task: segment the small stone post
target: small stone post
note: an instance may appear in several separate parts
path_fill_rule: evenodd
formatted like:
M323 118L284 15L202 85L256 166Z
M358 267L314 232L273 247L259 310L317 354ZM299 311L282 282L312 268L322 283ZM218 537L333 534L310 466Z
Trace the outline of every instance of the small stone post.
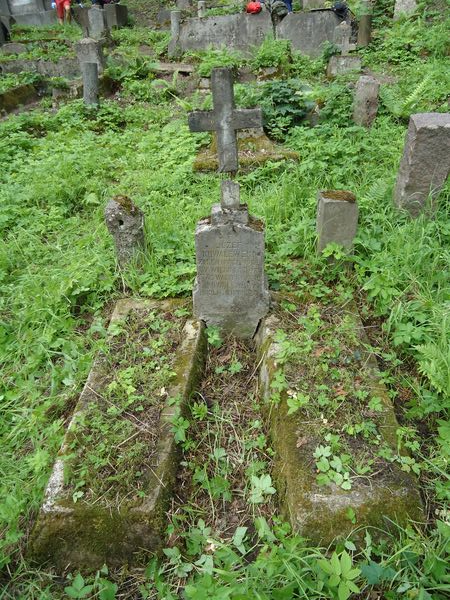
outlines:
M89 10L88 17L88 21L89 37L99 41L104 36L107 29L105 15L104 10L97 5L93 5Z
M346 251L350 251L352 247L354 238L356 234L358 219L358 207L355 196L351 192L336 190L318 191L317 219L316 222L318 238L317 245L317 252L320 254L327 245L331 243L335 243L343 246Z
M83 80L83 101L86 106L98 106L99 102L99 89L98 66L96 62L85 62L81 64L81 68Z
M372 14L372 8L370 0L362 0L361 5L361 13L358 25L357 47L363 47L368 46L371 40Z
M199 0L197 4L197 16L200 18L204 18L206 14L206 1L204 0Z
M356 86L353 110L353 119L356 124L361 126L370 127L377 114L378 108L378 99L380 84L374 77L368 76L361 76L357 82Z
M125 267L137 251L143 250L145 246L144 223L144 213L126 196L116 196L107 203L105 210L105 220L107 227L113 238L115 244L118 262L121 267Z
M168 54L170 58L178 56L181 52L179 42L180 31L181 21L181 10L175 10L170 12L171 22L171 38L168 49Z
M450 169L450 113L420 113L411 116L405 142L404 152L401 161L394 191L394 201L396 206L409 212L412 217L416 217L423 209L429 197L433 198L439 194L448 176Z

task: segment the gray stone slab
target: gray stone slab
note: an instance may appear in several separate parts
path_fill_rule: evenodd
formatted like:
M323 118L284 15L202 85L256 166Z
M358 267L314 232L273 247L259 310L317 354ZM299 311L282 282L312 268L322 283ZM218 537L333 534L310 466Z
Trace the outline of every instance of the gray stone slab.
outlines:
M411 116L405 142L405 146L398 173L394 193L394 201L397 207L407 210L415 218L424 208L429 199L434 199L439 193L448 176L450 169L450 113L420 113Z
M89 9L88 18L88 23L89 37L98 40L102 38L105 34L107 27L105 15L104 10L98 6L94 5Z
M74 19L81 27L83 31L83 36L88 37L89 27L89 12L90 8L85 6L81 7L75 4L72 8Z
M240 51L246 54L250 54L254 46L259 46L267 35L272 32L272 24L270 16L267 10L255 15L241 13L229 15L200 18L189 18L180 24L179 44L182 51L206 49L210 47L217 49L223 47Z
M417 9L417 4L416 0L396 0L394 10L394 20L398 20L401 16L409 16L415 13Z
M309 10L313 9L324 8L326 4L326 0L303 0L302 3L303 10Z
M117 196L108 202L105 209L105 220L109 231L113 237L115 245L118 262L121 267L125 267L130 261L136 253L143 250L145 245L144 220L144 214L127 196Z
M98 72L102 74L105 64L105 58L103 52L103 46L102 42L91 38L85 38L75 43L75 51L80 64L85 63L96 63L98 67Z
M340 19L331 11L324 10L300 13L292 13L287 15L276 28L276 37L280 39L291 39L292 47L311 57L320 56L325 42L333 42L335 27L340 23Z
M16 24L21 25L39 26L50 25L57 22L56 10L47 10L45 11L35 12L13 15L14 20Z
M42 0L8 0L9 10L9 14L13 15L17 15L38 12L43 11L47 8Z
M312 418L308 408L289 415L289 392L308 389L308 381L305 386L303 369L293 364L304 359L316 365L317 372L321 373L326 349L317 346L319 359L309 355L282 360L280 344L275 341L278 330L285 327L275 313L263 320L256 337L260 364L260 388L274 446L275 458L272 477L277 489L281 514L291 525L295 532L316 544L327 546L350 535L352 540L363 545L366 527L370 527L373 535L379 530L391 529L394 534L400 532L390 521L406 525L409 519L421 523L424 517L417 479L410 473L403 472L398 464L379 461L372 476L354 478L349 491L335 485L317 485L314 455L315 448L322 443L327 427L332 433L331 424L324 418ZM380 398L381 411L372 414L380 436L380 442L397 454L396 431L399 425L388 393L381 379L375 356L365 349L370 346L355 305L347 303L337 310L327 306L327 316L333 318L333 326L345 324L347 332L351 328L355 341L354 346L345 348L349 356L361 355L360 367L357 373L358 385L369 391L368 398ZM280 392L280 401L273 402L274 384L281 369L287 376L289 391ZM357 443L349 445L349 452L369 455L371 444L360 436ZM357 403L350 410L355 423L367 419L367 408ZM278 304L284 300L298 306L298 298L283 294L276 294L274 299ZM289 331L285 334L294 347L299 342L295 332ZM350 507L356 515L356 525L352 524L347 515ZM339 401L344 405L350 401L343 396ZM349 367L349 377L354 375ZM337 368L332 358L333 368Z
M95 62L83 62L81 65L81 69L83 81L83 101L86 106L98 106L99 102L99 81L98 64Z
M240 223L235 219L227 220L214 224L208 219L198 223L195 236L197 269L197 276L193 293L194 315L209 326L217 326L223 331L245 339L253 337L260 321L268 311L270 301L264 269L264 235L262 223L251 219L248 225Z
M356 55L335 55L330 58L327 69L327 78L333 78L337 76L353 72L357 72L361 71L362 63L361 58Z
M368 76L361 76L356 85L353 109L353 119L356 124L367 127L370 127L376 117L378 109L378 100L380 84L374 77Z
M48 562L60 572L69 566L90 572L100 568L104 564L111 566L123 566L127 564L147 565L149 553L158 552L164 547L167 524L167 513L181 453L173 434L173 422L178 410L184 411L201 375L206 355L206 344L203 327L198 323L188 319L182 333L182 342L175 351L173 368L174 376L167 384L167 399L160 414L155 451L142 475L144 494L140 497L134 493L115 506L73 500L74 486L65 484L64 469L70 467L70 444L76 424L82 418L89 404L96 401L103 388L105 376L105 367L101 356L96 359L77 404L47 486L43 503L32 536L30 547L30 558L41 564ZM178 300L160 301L119 300L111 318L110 329L126 319L127 314L139 319L139 311L154 311L164 317L165 312L177 309L180 305ZM136 442L147 441L145 427L137 429ZM179 410L171 401L174 397L180 400ZM110 451L118 451L117 446Z
M42 75L52 77L64 77L71 78L80 76L80 69L78 60L75 58L62 58L57 62L39 59L35 60L29 59L20 59L0 62L0 73L19 73L24 71L37 72Z
M358 208L354 195L350 192L336 190L318 191L317 217L316 222L318 239L317 244L317 250L320 254L326 246L331 243L335 243L343 246L346 251L350 251L352 247L354 238L357 230L358 216Z
M24 44L20 43L8 42L10 43L5 43L0 49L0 53L6 55L13 55L11 54L18 55L27 52L27 46Z
M108 4L104 5L104 12L105 14L107 27L110 29L115 28L121 28L126 26L128 22L128 7L123 4Z

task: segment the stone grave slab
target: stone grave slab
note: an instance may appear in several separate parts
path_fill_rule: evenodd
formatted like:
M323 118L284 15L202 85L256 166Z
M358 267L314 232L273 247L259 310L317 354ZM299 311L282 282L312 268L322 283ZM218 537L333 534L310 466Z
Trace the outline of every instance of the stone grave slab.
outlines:
M23 84L0 94L0 113L8 113L22 105L25 105L31 102L39 100L38 90L33 85L29 84Z
M432 200L439 194L449 174L450 168L450 113L419 113L411 116L405 142L404 150L400 165L394 190L394 201L397 207L407 210L415 218L424 208L430 196Z
M118 4L105 4L103 9L105 14L107 27L110 29L115 28L121 28L126 26L128 21L128 8L126 5Z
M279 39L286 39L291 40L293 48L311 57L315 57L321 54L324 42L333 42L334 38L335 27L340 23L340 19L330 10L298 13L289 13L276 27L276 37Z
M89 37L94 39L99 40L103 38L107 29L106 17L104 10L97 5L93 5L89 10L88 15L88 27Z
M312 306L289 294L274 294L277 307L272 315L263 320L256 338L261 362L260 381L275 454L273 477L278 492L282 516L289 521L295 532L317 544L326 546L336 540L336 536L342 539L358 528L351 538L356 542L363 540L365 526L396 531L389 520L405 525L408 518L420 522L424 518L417 480L412 474L402 471L398 463L377 456L376 452L381 446L387 455L397 453L396 431L398 424L390 398L380 376L374 355L367 351L367 339L355 305L337 306L327 304L322 314L314 301ZM330 345L345 331L347 343L339 350L329 345L321 346L319 335L306 333L317 329L318 313L320 317L319 326L329 327ZM378 444L372 444L362 435L356 435L357 424L370 421ZM280 329L284 332L286 343L300 349L291 359L283 358ZM307 395L306 404L296 412L290 414L288 400ZM287 387L276 402L270 399L279 387L273 384L280 379L280 371L286 379ZM317 447L327 447L336 444L318 470ZM325 362L342 378L333 385L322 366ZM289 303L290 318L283 317L282 302ZM347 476L341 458L351 461ZM328 432L337 437L333 443L324 439ZM354 512L356 521L353 525L348 516L349 508ZM327 401L338 407L326 412ZM368 407L372 400L377 411ZM349 382L345 390L341 380ZM357 477L357 468L365 473ZM329 470L330 460L334 466ZM321 393L316 387L321 384Z
M75 43L75 51L80 64L87 63L96 63L98 67L98 72L102 73L105 66L105 58L103 52L103 46L102 42L91 38L84 38Z
M417 9L417 4L416 0L396 0L394 10L394 21L399 19L401 16L407 17L415 13Z
M353 72L360 72L361 70L362 62L360 57L356 55L335 55L330 58L327 69L327 78L333 78L337 76Z
M105 207L105 220L109 231L113 237L114 241L119 265L123 267L127 265L136 253L143 250L145 246L145 234L144 227L145 221L143 212L127 196L119 195L111 199Z
M316 224L318 237L317 246L318 253L321 253L326 246L331 243L335 243L343 246L346 251L350 251L353 245L353 241L357 231L358 215L358 207L355 196L351 192L339 190L318 191L317 217Z
M272 23L269 13L264 11L255 15L240 13L236 14L201 18L188 18L180 24L178 43L181 51L224 47L241 51L245 54L251 54L253 46L260 46L267 34L272 33Z
M32 535L30 556L34 562L43 563L49 561L60 572L68 567L94 571L104 565L146 564L150 553L161 550L167 525L166 514L179 461L179 452L172 430L172 419L182 411L202 372L206 353L206 341L200 324L186 317L186 303L181 301L120 300L114 309L109 330L108 353L97 357L80 397L46 489L45 498ZM96 455L105 457L95 468L92 481L81 486L76 473L84 472L89 478L88 445L99 447ZM102 430L117 432L110 440L106 434L96 434L95 425L103 422ZM130 373L139 373L139 388L130 388ZM161 358L153 348L160 347L166 338L168 346ZM161 380L161 368L168 379ZM129 472L131 460L136 462ZM126 356L135 356L130 363ZM126 341L134 347L123 346Z
M356 124L367 127L370 127L376 117L378 110L378 102L380 83L374 77L363 75L359 79L356 85L353 109L353 120Z

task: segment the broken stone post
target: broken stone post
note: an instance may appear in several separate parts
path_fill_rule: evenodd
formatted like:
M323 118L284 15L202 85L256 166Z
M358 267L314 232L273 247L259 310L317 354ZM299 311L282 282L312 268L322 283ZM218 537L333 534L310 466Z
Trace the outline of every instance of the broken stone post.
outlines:
M335 27L334 32L334 41L335 45L339 47L342 55L346 55L351 50L355 50L355 45L350 42L351 32L352 32L351 25L346 22L347 21L343 21Z
M252 338L261 319L268 312L270 299L264 269L264 228L262 223L249 215L246 205L240 205L240 188L237 182L227 180L221 182L221 203L213 206L211 216L198 223L195 235L197 274L193 295L194 315L208 325L218 326L222 331L244 338ZM238 169L238 152L236 130L262 126L261 109L235 109L232 73L228 68L217 68L212 71L211 80L213 111L195 111L189 114L189 126L192 131L216 131L220 172L235 173Z
M199 0L197 4L197 16L200 18L204 18L206 15L206 1L204 0Z
M394 18L393 16L394 21L399 19L402 16L409 16L413 14L417 9L417 4L416 0L396 0L394 10Z
M370 0L362 0L361 5L361 13L358 24L357 47L363 47L368 46L371 40L372 12L372 8Z
M378 99L380 84L374 77L368 76L361 76L357 82L356 86L353 110L353 119L356 124L361 126L370 127L377 114L378 108Z
M107 203L105 210L105 219L107 227L113 238L115 244L118 262L121 267L125 267L132 258L134 254L145 247L144 220L144 214L127 196L116 196Z
M75 43L75 49L77 57L80 63L80 68L83 63L97 63L99 74L103 71L105 64L105 60L103 52L103 45L101 41L98 41L92 38L85 38Z
M180 55L181 51L179 42L181 21L181 10L175 10L170 12L171 26L171 38L168 49L168 53L169 57L175 57Z
M394 201L397 207L408 211L412 217L416 217L423 209L428 199L432 199L438 195L449 174L450 168L450 113L420 113L411 116L405 142L405 146L398 173L394 193Z
M104 10L97 5L95 5L90 8L88 15L88 21L89 37L95 40L100 40L105 34L107 29L105 15Z
M351 192L336 190L318 191L317 219L316 224L318 237L317 246L317 252L321 253L326 246L331 243L335 243L343 246L346 251L350 251L353 245L353 241L356 234L358 219L358 207L355 196Z
M80 64L83 78L83 101L86 106L97 106L99 103L99 89L98 66L96 62L85 62Z

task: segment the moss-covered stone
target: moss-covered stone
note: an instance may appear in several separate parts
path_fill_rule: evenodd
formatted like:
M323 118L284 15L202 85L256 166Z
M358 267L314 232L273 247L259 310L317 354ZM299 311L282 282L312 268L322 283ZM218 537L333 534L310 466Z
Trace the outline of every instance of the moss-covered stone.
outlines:
M65 483L65 471L70 464L69 449L73 425L86 409L91 394L101 387L105 375L102 371L103 361L96 360L80 398L47 487L45 499L32 535L30 557L38 563L49 562L59 571L69 566L88 570L95 570L105 563L109 565L144 564L149 553L158 552L161 548L166 527L166 512L175 480L179 461L179 452L172 430L172 420L176 413L177 407L169 402L170 398L179 398L182 411L202 372L206 353L206 342L202 327L199 323L188 320L183 328L183 340L177 350L173 370L175 374L167 389L167 400L160 416L156 451L149 466L143 474L144 484L141 496L128 501L123 499L114 506L103 506L100 500L89 503L74 499L75 488ZM153 301L126 300L118 302L111 320L111 324L121 321L131 312L146 309L169 311L177 308L179 301Z
M16 108L29 102L38 99L38 94L35 87L30 84L24 84L4 92L5 93L0 94L0 111L10 112Z
M296 532L318 544L328 545L337 538L345 537L358 527L370 526L384 530L391 528L393 522L404 524L408 518L418 522L423 520L422 505L416 479L413 475L403 472L397 464L385 463L376 476L355 478L349 491L335 485L318 486L313 453L320 436L319 427L313 419L306 422L300 413L288 415L287 394L282 392L280 403L275 403L268 400L273 392L271 385L278 370L277 355L280 349L274 339L276 330L282 326L276 316L271 315L262 324L257 336L261 365L260 377L262 394L267 401L267 412L275 455L273 474L279 496L281 514L289 521ZM378 426L383 442L396 452L396 431L398 425L392 405L384 385L380 380L375 357L366 350L362 360L365 381L373 395L381 399L382 410L378 416ZM349 306L346 311L354 331L354 337L362 342L366 341L364 330L355 306ZM369 454L369 442L361 440L359 454L364 455L364 443ZM356 522L349 519L349 508L354 511ZM352 412L358 409L352 406Z

